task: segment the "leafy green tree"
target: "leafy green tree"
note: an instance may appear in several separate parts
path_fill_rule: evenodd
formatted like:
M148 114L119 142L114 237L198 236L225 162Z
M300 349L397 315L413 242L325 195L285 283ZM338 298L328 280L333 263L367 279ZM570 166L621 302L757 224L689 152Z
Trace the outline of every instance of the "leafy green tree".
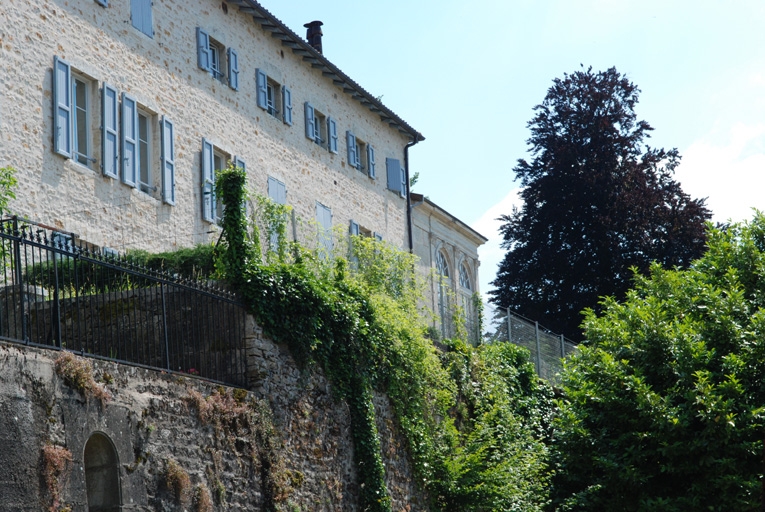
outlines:
M623 303L605 298L601 317L589 310L584 324L587 341L567 363L563 380L565 399L561 401L553 443L557 472L553 488L557 510L659 511L743 511L763 509L763 439L765 435L765 217L758 212L752 222L709 231L707 253L687 270L665 270L658 264L652 265L649 277L638 277Z
M491 301L501 308L509 308L577 341L581 339L581 311L587 307L596 307L601 296L623 297L630 285L633 266L644 274L652 261L658 261L663 267L686 266L704 251L704 223L711 216L701 200L691 199L671 177L681 158L677 151L651 148L644 143L652 129L647 122L637 120L634 108L638 101L639 89L613 68L595 74L590 68L555 79L542 104L534 107L535 115L529 123L531 162L520 159L514 171L522 186L523 207L501 217L503 245L508 251L499 268Z

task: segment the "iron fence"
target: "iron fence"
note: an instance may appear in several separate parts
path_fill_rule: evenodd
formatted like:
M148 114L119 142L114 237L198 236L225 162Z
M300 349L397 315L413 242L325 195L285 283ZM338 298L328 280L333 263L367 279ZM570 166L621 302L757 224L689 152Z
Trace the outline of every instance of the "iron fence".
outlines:
M576 345L561 334L556 334L541 326L536 322L523 317L507 309L492 338L493 341L508 341L527 348L531 354L531 358L535 365L537 373L540 377L554 384L559 382L560 374L563 369L563 360L576 350Z
M214 283L183 278L132 264L111 251L95 248L78 240L74 234L61 232L41 224L14 217L0 220L0 339L41 346L61 348L82 354L132 364L187 373L237 386L246 386L245 311L234 295Z

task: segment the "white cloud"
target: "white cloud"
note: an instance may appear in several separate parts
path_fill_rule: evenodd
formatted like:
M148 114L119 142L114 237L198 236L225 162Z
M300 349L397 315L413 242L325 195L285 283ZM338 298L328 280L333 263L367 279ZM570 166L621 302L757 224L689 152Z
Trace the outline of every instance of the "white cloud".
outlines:
M747 125L738 122L729 129L726 142L716 142L705 140L695 142L684 151L681 165L677 168L675 176L682 186L684 191L695 198L707 198L707 205L713 214L713 221L718 222L748 220L752 218L752 207L765 211L765 196L762 189L765 184L765 124Z
M503 199L489 208L471 227L489 239L487 242L478 249L481 264L479 272L479 286L485 302L489 302L487 293L491 287L489 283L495 279L498 266L505 254L505 250L500 247L501 239L499 232L502 222L497 219L502 215L510 214L515 206L519 207L523 204L519 195L520 189L513 189Z

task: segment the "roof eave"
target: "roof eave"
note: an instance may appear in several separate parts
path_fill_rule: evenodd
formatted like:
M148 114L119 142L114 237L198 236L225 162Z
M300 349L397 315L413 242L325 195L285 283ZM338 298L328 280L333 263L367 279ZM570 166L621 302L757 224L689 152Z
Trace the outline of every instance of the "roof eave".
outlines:
M253 16L254 21L275 38L280 39L283 45L291 49L293 53L300 56L314 67L320 70L324 76L331 80L333 84L374 113L378 115L382 121L417 142L425 140L425 137L384 105L379 100L364 89L344 73L319 52L289 28L255 0L225 0L230 4L238 6L240 11Z

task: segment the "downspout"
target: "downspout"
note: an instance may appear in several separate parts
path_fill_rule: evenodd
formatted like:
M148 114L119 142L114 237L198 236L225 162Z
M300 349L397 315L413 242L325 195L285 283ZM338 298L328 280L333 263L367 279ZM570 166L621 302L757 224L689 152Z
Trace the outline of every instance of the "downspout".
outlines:
M405 178L406 184L406 200L407 220L409 253L413 253L413 243L412 220L412 207L410 195L410 183L409 162L409 158L408 154L409 148L413 146L421 140L419 134L405 146L404 155Z

